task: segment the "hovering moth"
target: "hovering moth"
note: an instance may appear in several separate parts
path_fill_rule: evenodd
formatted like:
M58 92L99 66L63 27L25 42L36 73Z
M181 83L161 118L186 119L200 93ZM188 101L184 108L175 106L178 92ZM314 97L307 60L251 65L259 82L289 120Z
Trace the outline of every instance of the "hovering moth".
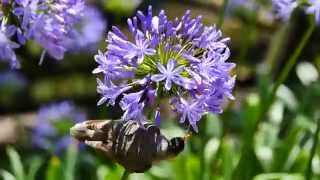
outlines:
M131 172L144 172L151 168L153 163L161 160L165 160L177 156L184 148L184 137L176 137L169 140L163 135L161 133L158 127L150 123L139 124L139 122L132 120L127 121L109 120L91 120L76 124L70 130L70 134L76 139L96 149L103 151L108 158L113 160L120 164L127 170Z

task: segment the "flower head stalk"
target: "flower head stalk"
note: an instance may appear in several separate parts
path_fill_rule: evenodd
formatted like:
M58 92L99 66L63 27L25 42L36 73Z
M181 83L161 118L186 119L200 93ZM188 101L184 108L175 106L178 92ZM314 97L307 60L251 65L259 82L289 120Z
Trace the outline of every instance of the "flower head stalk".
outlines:
M71 143L71 137L67 134L69 134L69 129L73 124L85 121L86 117L85 113L80 110L71 102L67 101L62 101L64 102L55 103L43 106L39 109L36 120L32 138L32 143L36 146L46 150L54 150L55 152L59 152L65 149Z

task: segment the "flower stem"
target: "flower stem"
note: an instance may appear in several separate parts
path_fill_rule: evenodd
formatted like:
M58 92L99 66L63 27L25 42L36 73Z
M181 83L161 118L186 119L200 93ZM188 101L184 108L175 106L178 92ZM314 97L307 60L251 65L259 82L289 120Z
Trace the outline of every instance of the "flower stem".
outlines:
M121 180L127 180L129 176L130 172L126 170L125 170L121 178Z
M218 27L221 28L224 22L225 12L228 5L229 0L224 0L223 3L222 8L219 13L218 22Z
M319 139L320 125L320 118L318 118L317 121L317 125L316 130L313 137L313 142L312 147L310 151L310 155L307 168L305 174L306 180L311 180L313 172L312 171L312 161L314 156L316 152L317 147Z
M41 55L38 65L41 66L42 65L46 54L46 50L43 50L41 54Z
M275 84L271 94L271 96L273 99L275 95L277 90L281 84L285 81L289 74L292 69L296 63L302 51L306 45L312 34L315 28L315 23L312 23L307 30L298 46L291 57L290 58L288 62L282 71L280 75Z
M274 86L273 87L270 95L267 102L266 102L264 106L262 106L262 110L260 114L259 118L256 122L256 127L257 127L260 120L264 118L270 107L275 98L276 94L277 91L281 84L283 84L287 78L290 72L293 68L297 61L300 56L301 53L304 48L309 40L312 34L315 29L315 24L312 20L311 23L306 31L297 47L292 55L289 59L284 68L280 73L279 77L276 81Z

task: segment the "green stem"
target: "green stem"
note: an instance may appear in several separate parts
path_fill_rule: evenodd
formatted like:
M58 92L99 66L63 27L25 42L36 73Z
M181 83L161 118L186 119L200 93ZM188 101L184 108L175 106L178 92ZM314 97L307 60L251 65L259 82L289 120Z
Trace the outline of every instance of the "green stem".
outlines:
M268 66L268 74L272 73L270 71L280 67L276 67L277 61L280 57L281 59L281 55L284 49L282 48L287 45L288 34L290 33L291 23L289 23L291 22L287 23L278 30L273 36L271 42L269 46L269 50L268 50L265 62Z
M127 180L130 174L130 172L126 170L125 170L121 178L121 180Z
M317 121L317 125L316 130L313 137L313 142L312 147L310 151L310 155L307 168L306 171L306 175L305 173L306 180L311 180L313 172L312 171L312 161L315 154L319 139L320 125L320 118L318 118Z
M218 23L218 27L221 28L224 22L225 12L228 5L229 0L224 0L221 11L219 12Z
M201 143L200 160L200 171L201 169L200 176L200 180L204 180L205 178L205 172L207 172L206 170L205 161L205 157L204 150L206 145L208 141L208 138L206 132L207 127L208 115L206 115L204 119L204 121L202 121L202 127L203 131L201 131L202 133L201 139Z
M43 50L41 54L41 55L38 65L41 66L42 65L46 54L46 50Z
M297 48L294 52L292 56L290 58L288 62L282 71L280 75L275 84L271 94L271 98L274 98L278 88L287 78L290 72L296 63L302 51L306 45L312 34L315 28L315 23L312 23L307 30Z
M302 38L300 42L292 55L289 59L284 68L280 73L279 77L276 81L274 86L273 87L270 95L267 102L264 105L261 112L258 121L257 119L256 127L257 127L260 120L264 118L270 107L275 98L276 93L281 84L283 84L287 78L290 72L293 68L301 54L302 51L306 45L310 38L315 28L315 23L312 21Z
M74 180L75 178L76 163L77 161L78 151L77 146L75 142L72 142L72 143L68 148L66 156L66 160L65 175L65 179L68 180Z

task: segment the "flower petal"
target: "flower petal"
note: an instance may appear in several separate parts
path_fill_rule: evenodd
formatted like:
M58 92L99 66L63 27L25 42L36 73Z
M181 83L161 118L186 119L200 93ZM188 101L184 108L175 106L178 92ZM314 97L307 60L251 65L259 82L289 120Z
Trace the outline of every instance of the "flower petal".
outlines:
M166 77L165 76L161 74L156 74L158 75L153 75L151 78L152 81L158 82L164 80Z

